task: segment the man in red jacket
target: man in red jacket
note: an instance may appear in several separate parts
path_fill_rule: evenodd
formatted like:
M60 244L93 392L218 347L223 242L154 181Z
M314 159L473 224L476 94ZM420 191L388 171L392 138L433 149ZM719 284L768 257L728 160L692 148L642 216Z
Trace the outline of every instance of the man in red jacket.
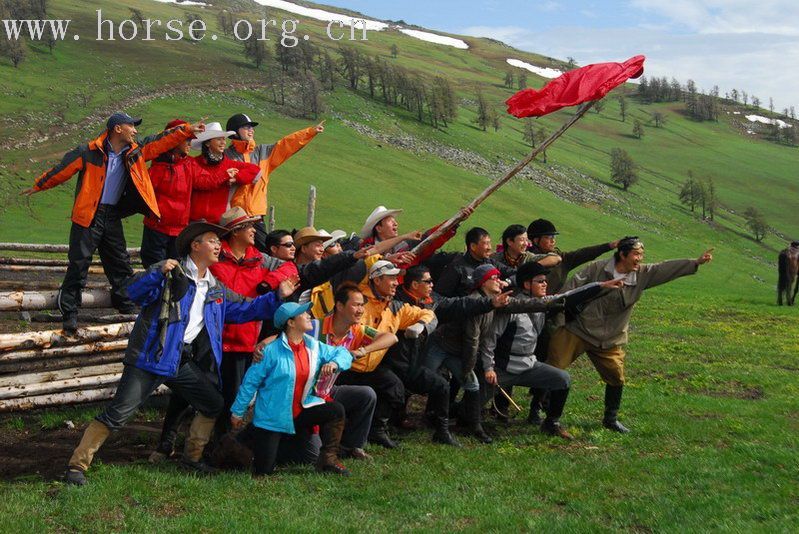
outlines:
M258 165L233 160L225 155L225 149L226 139L232 135L233 131L223 131L220 124L216 122L207 124L206 130L190 143L192 148L201 150L202 154L195 158L196 162L203 168L211 173L225 172L230 168L236 169L237 185L243 185L250 184L261 178L260 169ZM193 191L191 201L190 220L194 221L203 219L212 223L218 223L222 215L230 206L230 199L235 193L233 185L226 183L210 191Z
M158 157L150 166L149 172L160 214L160 219L152 214L145 216L141 248L142 262L145 268L168 258L178 259L175 243L177 236L189 223L190 203L192 190L208 191L236 181L237 169L230 168L223 172L211 173L201 167L194 158L188 157L190 144L190 140L195 139L194 134L174 148ZM167 130L186 123L180 119L174 119L165 126Z

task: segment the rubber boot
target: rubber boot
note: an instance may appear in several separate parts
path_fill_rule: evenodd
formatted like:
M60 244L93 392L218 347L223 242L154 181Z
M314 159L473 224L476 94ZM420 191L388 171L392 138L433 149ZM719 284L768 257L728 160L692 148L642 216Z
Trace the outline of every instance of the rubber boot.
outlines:
M602 424L606 428L619 433L628 433L630 430L620 423L617 419L618 411L620 407L623 390L623 385L616 386L606 385L605 396L605 410Z
M93 420L86 429L79 444L73 453L69 461L65 479L68 484L79 485L86 485L86 480L83 474L90 466L95 454L110 434L109 428L104 424L98 421Z
M344 431L345 419L339 419L320 426L320 438L322 443L317 460L316 467L316 471L346 476L350 476L350 472L346 468L340 461L338 457L340 446L341 437Z
M388 449L394 449L399 445L391 439L388 433L388 418L380 417L373 419L372 424L368 438L368 442L382 446Z
M442 416L438 415L436 419L436 429L432 436L432 441L439 443L456 447L461 447L460 443L452 436L449 430L449 420L447 416Z
M484 430L481 423L481 396L479 391L465 391L463 398L463 406L464 408L462 412L465 425L469 432L482 443L489 444L494 441Z
M207 417L199 413L197 413L192 421L185 444L182 460L183 465L203 474L211 474L215 472L213 468L201 461L204 449L212 434L216 419Z

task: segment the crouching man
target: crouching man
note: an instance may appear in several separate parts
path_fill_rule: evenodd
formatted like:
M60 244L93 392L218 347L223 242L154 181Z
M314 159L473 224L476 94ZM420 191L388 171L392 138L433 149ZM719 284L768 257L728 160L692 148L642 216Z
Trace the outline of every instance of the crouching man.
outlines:
M216 419L223 411L223 400L218 388L218 370L222 358L221 335L224 322L239 323L272 318L282 298L293 291L292 282L286 281L280 288L280 294L272 292L250 301L230 291L213 277L208 267L217 262L220 250L220 238L228 231L223 227L203 222L190 223L179 235L175 244L183 261L171 259L155 264L143 273L133 278L128 287L128 296L142 308L130 336L124 362L125 366L115 396L104 410L88 427L69 461L65 479L68 484L83 485L87 482L84 473L89 467L95 454L113 430L119 430L160 385L164 384L185 398L198 411L190 427L182 462L189 467L201 471L210 470L201 460L202 452L210 437ZM202 370L210 367L217 372L210 375Z

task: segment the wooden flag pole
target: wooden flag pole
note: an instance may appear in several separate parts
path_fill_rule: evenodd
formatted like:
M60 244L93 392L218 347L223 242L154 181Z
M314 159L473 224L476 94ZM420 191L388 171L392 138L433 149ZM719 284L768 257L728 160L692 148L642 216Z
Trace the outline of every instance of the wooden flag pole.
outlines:
M570 127L586 114L593 105L594 101L583 104L571 118L537 147L524 159L511 169L501 178L495 181L466 206L468 208L475 209L494 192L508 182L535 158L544 151ZM417 255L430 242L447 232L455 225L466 219L460 210L410 251Z
M315 213L317 192L315 186L310 186L309 196L308 201L306 226L314 226Z

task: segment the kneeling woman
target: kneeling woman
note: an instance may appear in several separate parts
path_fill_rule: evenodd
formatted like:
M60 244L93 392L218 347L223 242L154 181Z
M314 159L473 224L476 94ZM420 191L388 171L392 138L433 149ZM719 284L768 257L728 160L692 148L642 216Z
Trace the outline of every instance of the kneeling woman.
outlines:
M307 312L311 304L302 305L289 302L280 306L274 316L274 325L283 331L279 337L263 349L263 358L248 369L231 410L231 422L234 429L243 426L242 418L253 396L257 394L252 422L254 439L254 475L272 474L275 467L280 439L283 434L294 434L298 428L308 428L319 425L322 445L316 465L317 471L346 475L350 473L338 460L339 445L345 422L343 406L337 402L327 402L312 394L317 377L329 376L338 370L348 370L352 362L352 355L345 349L324 344L305 334L314 328Z

